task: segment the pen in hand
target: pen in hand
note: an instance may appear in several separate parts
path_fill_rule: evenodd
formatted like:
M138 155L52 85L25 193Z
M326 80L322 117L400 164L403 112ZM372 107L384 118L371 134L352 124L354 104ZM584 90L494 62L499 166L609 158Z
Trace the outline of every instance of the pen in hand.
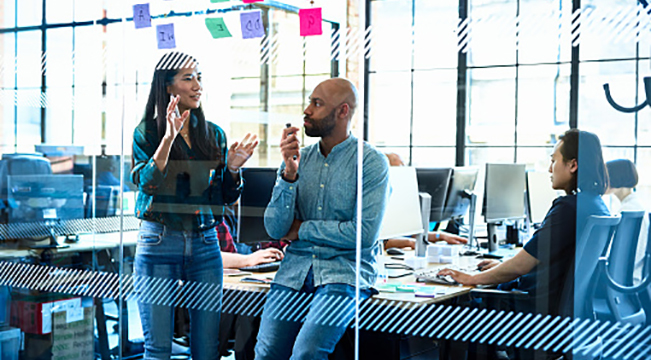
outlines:
M290 128L291 127L291 123L286 123L286 128ZM293 157L293 160L297 160L297 156L295 154ZM291 132L286 135L288 136L292 135L295 133Z

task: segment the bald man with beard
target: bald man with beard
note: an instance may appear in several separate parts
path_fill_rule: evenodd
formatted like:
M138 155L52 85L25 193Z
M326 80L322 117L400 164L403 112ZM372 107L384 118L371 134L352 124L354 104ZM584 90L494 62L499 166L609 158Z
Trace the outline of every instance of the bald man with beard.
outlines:
M300 149L299 136L300 127L289 127L283 131L280 147L283 159L271 199L265 213L265 227L273 238L291 240L280 268L276 275L265 305L256 351L256 359L326 359L342 336L353 317L356 279L356 253L357 221L361 221L361 234L360 297L365 300L372 295L376 274L374 265L380 248L378 239L381 222L389 195L388 162L385 156L367 143L363 143L363 163L362 212L361 219L357 219L357 166L358 140L350 133L351 121L358 104L357 91L354 85L346 79L334 78L320 83L311 94L309 104L304 111L304 131L307 136L320 138L319 143ZM310 299L304 323L290 316L303 299Z

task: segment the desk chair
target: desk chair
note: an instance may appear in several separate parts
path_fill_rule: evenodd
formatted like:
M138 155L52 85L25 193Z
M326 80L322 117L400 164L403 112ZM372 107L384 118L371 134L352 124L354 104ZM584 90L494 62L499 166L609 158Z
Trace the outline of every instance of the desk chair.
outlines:
M603 270L608 286L616 291L626 295L637 295L646 319L646 325L651 326L651 316L647 316L651 313L651 232L649 232L645 254L645 260L643 268L643 279L637 284L630 286L629 285L633 283L632 281L623 284L616 280L614 276L611 276L610 261L610 257L604 257L600 259L600 265ZM648 215L651 221L651 214ZM630 250L635 252L635 249ZM631 262L631 266L633 266L632 261Z
M616 230L615 235L606 255L608 261L607 265L600 268L601 272L615 283L628 287L633 285L633 275L635 264L635 259L638 240L644 214L644 211L623 211L621 215L621 220ZM637 294L628 292L624 293L611 286L604 286L602 281L600 281L601 286L596 290L594 308L598 319L632 325L645 324L646 317L639 300Z
M560 316L566 317L596 320L594 308L595 290L601 278L601 272L597 271L600 257L606 253L614 232L620 221L620 216L590 216L576 244L576 253L581 255L575 257L574 272L569 271L562 289L559 307ZM471 296L489 301L490 306L499 308L496 304L509 304L512 310L518 312L531 312L531 296L525 292L475 289L471 292ZM562 354L546 354L528 349L519 348L514 351L517 359L540 359L557 358ZM573 349L574 354L573 359L592 359L592 357L583 357L577 354L589 349L588 355L602 343L599 339L580 349Z

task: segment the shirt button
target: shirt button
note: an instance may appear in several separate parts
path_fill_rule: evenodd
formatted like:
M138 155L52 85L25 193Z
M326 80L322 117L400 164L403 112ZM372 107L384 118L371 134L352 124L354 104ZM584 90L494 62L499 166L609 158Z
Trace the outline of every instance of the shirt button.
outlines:
M289 208L288 204L286 207L287 208Z
M321 205L320 207L319 205L318 210L321 211L322 209Z
M327 167L330 165L327 163L325 163L324 166Z
M311 256L315 259L316 259L316 255Z
M293 186L290 186L289 189L292 190L293 190Z
M323 188L324 188L324 184L321 184L320 187Z

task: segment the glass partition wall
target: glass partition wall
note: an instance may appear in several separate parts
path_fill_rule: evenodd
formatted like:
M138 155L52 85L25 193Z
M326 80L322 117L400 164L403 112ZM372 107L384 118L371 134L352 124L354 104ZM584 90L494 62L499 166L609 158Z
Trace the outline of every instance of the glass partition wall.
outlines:
M648 225L645 201L649 196L646 89L651 8L644 1L574 0L468 0L435 2L422 0L150 1L0 0L0 196L0 351L13 359L130 359L155 357L273 358L398 359L418 356L425 359L582 357L624 359L649 357L649 265L645 260ZM482 292L479 285L500 283L495 292ZM575 127L588 132L565 133ZM501 265L484 257L500 257Z

